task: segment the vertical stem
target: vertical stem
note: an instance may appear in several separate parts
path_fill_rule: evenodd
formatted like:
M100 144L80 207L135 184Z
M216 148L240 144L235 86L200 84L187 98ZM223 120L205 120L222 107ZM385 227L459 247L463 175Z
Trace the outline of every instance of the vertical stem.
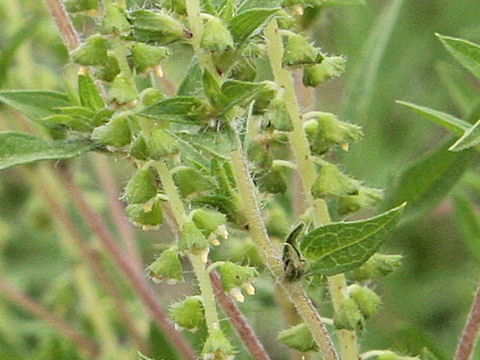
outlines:
M69 51L76 49L80 44L80 39L77 32L75 30L66 10L62 0L45 0L48 9L59 30L64 43Z
M283 47L281 36L278 31L277 22L274 20L268 24L264 33L267 39L267 49L271 67L276 81L281 86L285 89L285 100L287 104L287 109L291 118L294 127L293 131L289 133L289 139L298 167L298 172L300 176L304 192L308 205L314 209L314 223L316 227L331 222L327 206L325 201L320 199L314 200L310 190L317 176L315 165L310 161L311 155L309 145L304 132L293 81L291 74L282 67ZM342 360L357 360L359 356L356 335L355 331L339 330L338 334L341 348ZM336 310L346 294L346 282L343 273L329 278L328 277L329 289L334 307Z
M67 323L53 315L49 311L39 304L22 293L10 284L4 279L0 278L0 292L3 296L42 320L53 328L57 330L59 334L68 338L93 359L98 358L99 352L100 354L99 347L94 341L82 334L81 334Z
M480 283L479 283L473 304L471 309L460 341L455 355L455 360L468 360L472 357L475 344L477 339L480 326Z
M238 189L242 203L242 209L246 218L249 219L249 234L256 243L265 264L276 280L284 289L291 301L295 306L299 314L310 329L315 340L324 358L328 360L339 360L329 335L318 313L309 299L306 295L301 286L301 282L289 282L284 280L283 271L283 262L278 253L273 246L264 226L259 206L255 196L255 187L247 168L244 157L239 149L231 153L231 161Z

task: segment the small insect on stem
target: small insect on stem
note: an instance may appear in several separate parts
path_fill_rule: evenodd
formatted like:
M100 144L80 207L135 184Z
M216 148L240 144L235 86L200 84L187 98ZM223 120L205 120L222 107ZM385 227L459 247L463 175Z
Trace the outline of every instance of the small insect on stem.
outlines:
M301 222L291 231L287 237L284 245L282 258L284 265L284 278L286 281L293 282L298 280L302 278L305 273L306 262L302 257L296 246L296 239L300 234L303 229L305 224Z

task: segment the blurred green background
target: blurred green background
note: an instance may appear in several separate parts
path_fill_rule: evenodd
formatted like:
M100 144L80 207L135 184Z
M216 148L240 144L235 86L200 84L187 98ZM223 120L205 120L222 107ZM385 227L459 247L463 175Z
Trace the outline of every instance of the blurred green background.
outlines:
M396 176L412 161L438 146L449 134L397 104L394 100L406 100L466 118L473 104L465 103L443 80L446 72L454 71L471 90L473 101L479 86L444 49L433 33L461 37L480 44L480 7L477 0L368 0L364 6L346 6L327 9L314 24L312 40L330 54L344 54L348 59L346 75L322 85L316 93L315 109L341 114L342 119L362 125L365 136L364 140L352 146L349 152L341 155L346 170L369 185L389 190ZM400 271L381 281L376 288L385 302L379 314L367 322L367 328L362 335L362 348L367 349L392 347L402 353L414 355L427 345L440 359L452 356L469 308L480 273L480 260L472 254L462 237L462 229L458 228L451 200L447 197L435 210L400 227L384 248L384 252L404 254L404 264ZM59 313L65 315L62 302L51 301L54 291L61 291L70 266L59 246L60 239L52 224L47 209L22 173L14 169L0 173L0 274ZM0 89L25 88L62 89L62 67L67 61L67 54L42 2L37 0L5 0L0 3ZM0 359L42 358L44 352L56 338L41 323L15 308L0 296ZM472 166L466 178L459 182L453 192L466 195L474 205L480 197L476 182L478 172ZM249 300L243 308L247 314L253 315L261 309L267 314L273 314L273 302L266 289L265 294ZM283 359L282 351L276 348L274 329L265 328L265 321L252 320L275 359ZM88 196L100 211L107 211L96 180L86 172L83 184L89 189ZM16 128L15 112L0 106L0 130ZM140 239L147 264L150 259L155 235ZM87 331L91 325L84 319L77 319ZM76 19L79 26L89 27L82 19ZM275 321L272 326L281 328L281 322ZM119 173L119 179L126 179L125 174ZM79 163L89 171L88 164Z

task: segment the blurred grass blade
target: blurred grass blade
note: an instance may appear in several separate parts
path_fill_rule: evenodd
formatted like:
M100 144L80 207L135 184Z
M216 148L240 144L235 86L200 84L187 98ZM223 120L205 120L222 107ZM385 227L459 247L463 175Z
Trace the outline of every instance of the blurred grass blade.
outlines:
M407 202L407 206L403 220L408 221L427 212L439 204L440 201L446 196L468 168L475 154L473 149L462 152L452 152L448 150L452 142L448 141L437 149L414 163L403 172L390 190L384 206L388 208Z
M14 108L33 121L39 121L44 118L56 114L54 108L71 106L72 105L69 100L67 95L62 93L52 91L30 90L7 90L3 91L0 91L0 101Z
M455 142L449 149L451 151L460 151L468 149L477 145L480 143L480 119L464 133L462 137Z
M437 64L436 69L444 86L446 87L451 97L465 118L472 110L472 104L476 104L478 101L478 90L476 89L469 83L465 73L454 66L442 61Z
M449 53L452 55L466 68L478 79L480 79L480 46L469 41L462 39L446 36L441 35L437 33L436 35L441 41Z
M472 254L480 261L480 215L474 208L468 199L464 196L460 194L456 194L453 198L455 210L455 218L459 232Z
M17 132L0 132L0 170L16 165L29 163L44 160L56 160L73 158L91 150L95 147L93 143L82 141L58 141L48 142L40 138L28 134Z
M389 232L393 230L399 219L405 205L397 207L375 217L360 221L332 223L315 229L307 234L300 244L300 250L302 255L307 261L309 270L315 273L325 275L333 275L352 270L365 262L380 248Z
M467 122L457 118L454 116L440 111L417 105L412 103L401 101L395 101L399 104L405 106L427 119L432 121L437 124L440 125L458 135L461 135L472 126Z
M359 62L353 71L349 82L350 86L347 90L344 100L345 107L343 117L347 119L352 119L366 116L370 107L376 85L379 68L387 49L403 4L405 0L394 0L378 18L377 22L372 27L372 31L366 41L360 54L366 54Z

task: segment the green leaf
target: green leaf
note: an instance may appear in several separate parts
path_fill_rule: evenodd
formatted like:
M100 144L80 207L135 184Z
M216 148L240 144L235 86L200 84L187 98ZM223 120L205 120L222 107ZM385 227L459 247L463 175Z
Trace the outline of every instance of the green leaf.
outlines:
M137 352L138 358L138 360L155 360L153 359L148 357L139 352Z
M232 108L233 106L240 105L238 106L246 105L255 98L255 97L264 87L264 83L254 82L250 82L235 80L226 80L222 85L221 89L223 94L226 98L226 104L223 110L225 111Z
M448 149L451 151L456 151L454 152L465 150L475 146L480 143L480 119L476 123L467 130L465 132L462 137L461 137Z
M224 107L227 100L222 92L221 88L218 82L211 73L207 70L205 70L203 76L203 83L205 94L212 105L217 108L221 109Z
M446 36L441 35L437 33L436 35L441 41L447 50L452 55L466 68L477 78L480 79L480 46L469 41L462 39Z
M45 117L52 115L56 113L55 108L68 106L72 105L66 94L51 91L23 90L7 90L3 91L0 91L0 101L14 108L23 114L32 121L38 121Z
M196 96L202 93L203 89L202 75L203 77L202 69L200 65L196 59L189 68L186 75L179 88L177 94L179 96Z
M48 142L42 139L25 133L17 132L0 132L0 170L16 165L34 162L42 160L56 160L73 158L78 156L93 149L94 145L92 143L84 141L58 141Z
M282 4L283 0L244 0L239 6L237 12L239 14L252 9L265 8L277 8Z
M208 104L203 100L199 98L191 96L178 96L166 99L158 103L145 108L140 114L149 117L165 121L187 123L204 118L207 114L209 110Z
M261 26L265 24L270 18L273 14L277 12L276 8L272 9L266 8L255 8L241 13L232 18L230 22L228 23L228 27L236 43L241 43L245 41L259 30Z
M404 220L406 221L423 214L433 208L447 195L469 166L475 154L472 149L462 152L456 152L447 151L452 141L447 141L434 151L428 154L411 165L401 174L391 190L390 195L386 200L385 205L387 207L395 206L404 202L408 203Z
M385 240L386 236L392 231L397 224L404 207L404 203L402 205L375 217L366 220L351 222L344 222L334 223L322 226L308 233L304 238L299 247L303 257L307 260L309 270L315 274L332 275L349 271L363 264L378 250Z
M459 119L454 116L440 111L417 105L408 102L400 101L395 102L399 104L407 107L429 120L430 120L459 135L463 134L465 130L467 130L472 126L467 122Z
M83 106L89 108L93 110L98 110L104 108L105 104L98 89L93 80L89 75L78 75L78 88L81 104Z
M149 343L150 355L156 359L181 360L171 343L165 335L156 325L157 324L152 323L150 327L149 338Z
M470 202L464 195L457 194L452 198L454 199L455 215L457 226L462 237L473 256L480 260L480 219L479 215Z

